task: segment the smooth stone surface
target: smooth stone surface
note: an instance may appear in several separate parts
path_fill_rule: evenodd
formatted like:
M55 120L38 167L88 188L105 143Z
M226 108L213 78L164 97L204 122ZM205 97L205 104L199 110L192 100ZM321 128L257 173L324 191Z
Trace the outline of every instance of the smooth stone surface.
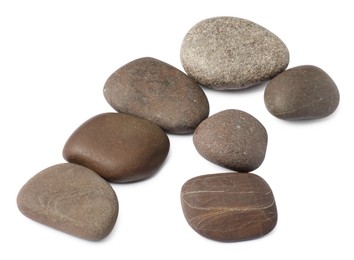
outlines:
M69 162L80 164L94 171L108 181L121 183L141 180L152 176L162 164L166 158L169 150L169 140L165 132L158 126L147 120L135 117L130 115L117 113L105 113L96 116L83 123L70 137L66 143L63 150L63 157Z
M254 22L239 18L233 17L214 17L202 21L193 26L186 35L183 40L180 53L182 65L189 76L193 78L202 85L213 89L222 90L233 90L246 88L270 79L286 69L289 62L289 53L287 47L278 37L268 30Z
M219 173L199 176L188 180L183 186L181 192L181 202L184 215L188 223L196 232L205 237L215 240L229 242L247 240L257 238L266 234L273 230L277 222L277 210L275 200L271 189L264 179L254 174L250 173Z
M52 166L42 171L31 178L22 188L18 194L17 199L17 204L19 209L24 215L33 220L56 229L87 240L100 240L106 237L112 230L116 222L118 214L118 202L116 194L112 188L105 180L89 169L75 164L65 163Z
M340 95L337 87L335 83L326 72L319 68L311 65L304 65L289 69L280 74L269 82L265 90L264 96L264 100L266 107L270 113L279 118L290 120L315 119L326 117L333 113L338 107L340 99Z
M146 57L132 61L115 71L107 80L104 87L104 95L109 104L117 111L130 114L150 120L158 125L166 131L171 133L180 134L190 133L194 131L198 124L209 116L209 103L201 87L192 79L176 68L164 62L150 57Z
M202 122L197 128L193 136L193 142L198 152L206 159L218 165L240 172L249 172L259 167L262 163L265 157L267 145L267 132L263 125L255 118L251 115L241 110L230 109L222 111L211 116Z

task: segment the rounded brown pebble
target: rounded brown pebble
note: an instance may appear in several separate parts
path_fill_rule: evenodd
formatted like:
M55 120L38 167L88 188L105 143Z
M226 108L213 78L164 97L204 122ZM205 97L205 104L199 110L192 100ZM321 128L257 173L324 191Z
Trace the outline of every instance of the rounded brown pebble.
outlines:
M187 74L196 80L200 84L213 89L220 90L234 90L246 88L268 80L285 70L289 62L289 53L285 44L275 35L265 28L251 21L235 17L214 17L202 21L193 26L186 35L183 40L180 54L181 58L181 62Z
M302 66L294 67L280 74L269 82L265 90L264 99L266 107L271 114L281 119L293 120L312 119L322 118L330 115L336 110L339 104L340 97L338 89L335 83L326 72L316 66L308 65L304 65Z
M169 140L165 132L158 126L147 120L135 117L130 115L118 113L105 113L96 116L83 123L70 137L66 143L63 150L63 156L68 162L77 163L93 170L108 181L121 183L141 180L152 176L162 164L166 158L169 150Z
M255 118L251 115L241 110L230 109L222 111L211 116L202 122L197 128L193 136L193 142L198 152L206 159L218 165L240 172L249 172L259 167L262 163L265 157L267 145L267 132L263 125Z
M266 234L273 230L277 222L277 210L275 200L271 189L264 179L254 174L250 173L219 173L199 176L188 180L183 186L181 192L181 202L184 215L189 225L199 234L210 239L226 242L232 242L252 239L257 238Z
M18 194L17 199L17 204L19 209L24 215L33 220L56 229L87 240L100 240L106 237L112 230L116 222L118 214L118 202L116 194L112 188L105 180L89 169L79 165L68 163L63 163L47 168L31 178L22 188Z
M178 134L192 133L199 123L209 116L209 103L201 87L193 80L175 67L154 58L147 57L132 61L115 71L107 80L104 86L104 95L109 104L117 111L126 113L150 120L168 132Z

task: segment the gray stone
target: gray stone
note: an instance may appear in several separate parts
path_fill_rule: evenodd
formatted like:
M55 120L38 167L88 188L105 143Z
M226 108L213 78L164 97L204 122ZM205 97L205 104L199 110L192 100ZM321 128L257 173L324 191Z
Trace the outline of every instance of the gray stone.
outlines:
M193 132L199 123L207 117L209 113L209 103L202 89L195 81L179 70L169 64L153 58L146 57L132 61L115 71L107 80L104 87L104 95L109 104L117 111L126 113L150 120L160 126L166 131L171 133L182 134Z
M308 65L304 65L289 69L280 74L269 82L265 90L264 96L264 100L266 107L270 113L279 118L290 120L315 119L326 117L333 113L339 105L340 97L339 91L335 83L326 72L316 66Z
M231 109L222 111L211 116L202 122L197 128L193 136L194 145L199 153L206 159L218 165L240 172L249 172L259 167L263 161L265 157L267 145L267 132L263 125L258 120L248 113L238 110Z
M159 127L150 121L133 116L121 113L105 113L96 116L88 120L79 127L70 137L66 143L63 150L63 157L69 162L80 164L94 171L102 177L109 181L122 183L136 181L148 178L155 174L166 158L169 150L169 140L165 132Z
M66 163L60 164L47 168L31 178L22 188L18 194L17 199L17 204L20 211L26 216L31 219L56 229L87 240L100 240L106 237L112 230L116 222L118 214L118 201L115 193L111 186L103 179L91 170L75 164Z
M289 53L285 44L275 35L268 30L253 22L244 19L233 17L215 17L201 21L191 28L184 38L181 47L181 61L186 73L202 85L216 90L241 89L246 88L270 79L286 69L289 62Z
M277 222L277 210L275 200L271 189L264 179L254 174L250 173L219 173L199 176L188 180L183 186L181 190L181 202L184 215L190 226L198 233L203 236L214 240L228 242L247 240L257 238L266 234L273 230Z

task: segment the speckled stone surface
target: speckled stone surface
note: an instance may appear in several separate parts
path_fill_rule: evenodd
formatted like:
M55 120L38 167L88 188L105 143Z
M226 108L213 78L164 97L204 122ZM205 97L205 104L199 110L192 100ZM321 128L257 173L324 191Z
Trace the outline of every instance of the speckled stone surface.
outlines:
M95 116L84 123L70 136L65 145L63 151L63 157L69 162L80 164L94 171L102 177L111 182L118 182L122 183L136 181L148 178L155 174L166 158L169 150L169 140L165 132L158 126L147 120L121 113L106 113Z
M267 132L264 126L253 116L241 110L229 109L217 113L204 120L197 128L193 136L193 142L198 152L206 159L218 165L240 172L249 172L259 167L262 163L265 157L267 146Z
M269 82L265 90L264 99L266 107L270 113L279 118L290 120L315 119L326 117L333 113L339 105L340 97L339 91L335 83L327 73L318 67L310 65L304 65L289 69L280 74Z
M56 229L87 240L100 240L106 237L112 230L116 222L118 214L118 202L116 194L110 185L102 178L92 171L84 167L75 164L67 163L63 163L47 168L31 178L22 188L18 194L17 199L17 204L20 211L26 216L31 219Z
M244 19L233 17L214 17L202 21L193 26L186 35L183 40L180 53L182 65L189 76L193 78L202 85L210 88L219 90L238 89L246 88L270 79L286 69L289 62L289 53L287 47L278 37L268 30L261 26L255 23Z
M184 215L189 225L198 233L203 236L214 240L226 242L232 242L252 239L257 238L266 234L273 230L277 222L277 210L275 200L271 189L264 179L254 174L250 173L219 173L199 176L189 180L182 186L181 193L181 202Z
M192 79L176 68L162 61L148 57L135 60L123 66L113 73L107 80L104 87L104 95L109 104L117 111L130 114L150 120L158 125L168 132L178 134L190 133L194 131L198 124L208 116L209 112L209 103L201 87Z

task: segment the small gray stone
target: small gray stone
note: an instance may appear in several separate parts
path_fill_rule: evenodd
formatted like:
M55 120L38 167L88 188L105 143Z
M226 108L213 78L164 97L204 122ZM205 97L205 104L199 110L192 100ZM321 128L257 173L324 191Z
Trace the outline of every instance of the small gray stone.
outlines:
M257 238L266 234L273 230L277 222L277 210L275 200L271 189L264 179L254 174L250 173L219 173L199 176L189 180L182 186L181 193L181 202L184 215L189 225L198 233L203 236L214 240L226 242L233 242Z
M199 123L207 117L209 113L209 103L201 87L192 79L176 68L162 61L152 58L147 57L132 61L115 71L107 80L104 87L104 95L109 104L117 111L130 114L150 120L158 125L166 131L171 133L182 134L193 132Z
M169 150L170 143L167 135L161 128L150 121L133 116L121 113L104 113L93 117L81 125L70 137L66 143L63 150L63 157L69 162L82 165L94 171L108 181L121 183L141 180L152 176L162 164L166 158Z
M304 65L289 69L280 74L269 82L265 90L264 96L264 100L266 107L270 113L279 118L290 120L315 119L326 117L333 113L337 108L339 104L340 96L338 89L335 83L326 72L316 66L308 65Z
M67 163L63 163L47 168L31 178L22 188L18 194L17 199L17 204L19 209L24 215L33 220L56 229L87 240L100 240L107 236L113 228L116 222L118 214L118 201L115 193L111 186L103 179L94 172L87 168L75 164Z
M191 28L184 38L181 47L181 61L186 73L202 85L210 88L219 90L238 89L246 88L270 79L286 69L289 62L289 53L285 44L275 35L268 30L253 22L244 19L233 17L215 17L201 21Z
M199 153L206 159L218 165L240 172L249 172L259 167L263 161L265 157L267 145L267 132L263 125L258 120L248 113L238 110L231 109L222 111L211 116L202 122L197 128L193 136L194 145Z

